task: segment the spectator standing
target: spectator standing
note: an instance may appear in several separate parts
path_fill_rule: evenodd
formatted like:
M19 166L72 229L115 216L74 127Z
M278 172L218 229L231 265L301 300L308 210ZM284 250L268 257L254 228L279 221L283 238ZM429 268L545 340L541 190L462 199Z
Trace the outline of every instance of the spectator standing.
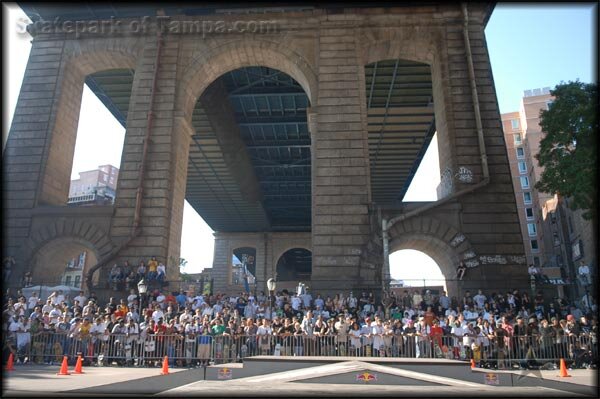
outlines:
M587 286L591 284L590 274L590 270L589 266L582 261L581 260L579 268L578 269L578 276L580 281L583 286Z

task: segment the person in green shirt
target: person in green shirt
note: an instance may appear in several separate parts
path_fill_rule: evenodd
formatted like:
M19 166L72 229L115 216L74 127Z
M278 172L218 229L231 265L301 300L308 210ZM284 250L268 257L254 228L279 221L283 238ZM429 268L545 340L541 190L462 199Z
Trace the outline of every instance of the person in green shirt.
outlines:
M401 320L403 315L402 311L397 307L394 307L391 311L391 318L394 320Z
M225 328L224 324L223 324L221 319L216 319L215 322L216 323L212 326L211 331L212 335L216 336L223 335Z

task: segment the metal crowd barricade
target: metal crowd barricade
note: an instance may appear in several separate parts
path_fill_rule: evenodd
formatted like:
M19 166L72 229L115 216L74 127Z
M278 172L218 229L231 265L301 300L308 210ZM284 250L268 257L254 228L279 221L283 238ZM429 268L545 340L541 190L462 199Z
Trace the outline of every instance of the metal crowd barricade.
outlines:
M469 361L472 357L479 365L496 368L508 368L540 366L550 363L557 364L561 357L576 368L598 359L597 335L586 333L575 336L554 337L534 336L519 336L500 341L492 337L473 337L468 340L458 337L446 335L440 337L420 336L408 334L383 335L377 342L382 343L380 347L374 347L374 337L363 336L358 339L352 336L329 335L323 336L291 335L219 335L215 336L172 334L144 335L110 334L106 339L89 335L85 337L51 332L31 333L30 342L19 349L19 356L28 357L32 363L60 363L65 354L73 365L79 354L89 364L99 365L144 366L159 366L166 355L171 366L190 367L211 364L220 364L243 361L246 357L261 355L294 356L341 356L364 357L371 356L405 358L443 358ZM470 346L466 346L465 342L475 342Z

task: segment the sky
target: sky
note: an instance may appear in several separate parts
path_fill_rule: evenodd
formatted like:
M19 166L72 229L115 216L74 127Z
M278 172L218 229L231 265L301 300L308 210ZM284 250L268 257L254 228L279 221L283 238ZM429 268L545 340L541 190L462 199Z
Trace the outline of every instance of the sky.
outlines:
M486 37L498 100L501 113L518 111L524 90L545 87L553 87L559 83L578 79L584 82L596 81L597 74L596 55L597 3L534 3L530 4L514 3L498 3L486 27ZM119 167L125 131L87 87L84 90L73 166L72 179L78 178L78 172L95 169L100 165L108 163ZM7 89L8 101L3 101L3 149L18 96L30 49L30 35L22 33L24 13L16 6L3 3L3 26L5 42L3 85ZM189 262L184 271L195 274L212 265L214 237L212 231L186 201L184 209L181 255ZM443 278L439 268L432 259L425 254L410 249L393 253L390 257L391 278L404 280L406 284L422 285L424 278L437 282ZM436 188L439 183L439 164L437 158L437 138L433 139L404 201L436 201Z

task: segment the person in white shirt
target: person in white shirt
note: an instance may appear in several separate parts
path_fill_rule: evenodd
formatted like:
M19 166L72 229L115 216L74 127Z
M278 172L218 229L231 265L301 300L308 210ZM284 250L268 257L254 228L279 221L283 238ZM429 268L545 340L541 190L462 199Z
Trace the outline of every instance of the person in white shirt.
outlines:
M46 303L46 304L43 305L41 310L43 315L44 313L49 312L54 308L51 297L49 298Z
M205 302L205 303L202 304L202 308L201 315L204 316L209 316L209 319L212 315L213 311L209 304Z
M258 337L259 342L259 346L262 354L267 354L270 352L271 336L273 333L271 326L269 324L269 320L263 319L262 325L259 326L256 333Z
M454 338L454 341L455 355L457 355L460 347L462 346L462 341L465 331L461 325L459 320L454 321L454 325L451 330L451 334Z
M161 292L156 298L156 300L161 309L165 309L165 302L166 296Z
M30 312L31 313L35 307L36 306L37 306L40 300L40 299L37 292L33 292L31 297L28 300L28 309Z
M158 323L159 319L161 319L161 317L164 321L164 314L159 305L156 305L154 312L152 314L152 320L153 318L155 322Z
M55 305L53 309L49 312L50 322L53 323L58 323L58 317L62 315L62 311L60 309L58 305Z
M578 269L578 273L580 280L581 281L583 285L590 285L591 283L589 266L587 265L582 261Z
M191 313L189 308L186 308L179 318L179 323L184 325L189 322L192 322L193 320L193 316Z
M166 267L161 261L157 267L157 280L161 282L165 279L166 273Z
M351 291L350 295L347 300L349 309L354 309L357 307L358 299L355 297L354 297L352 292Z
M482 310L484 307L486 299L487 299L485 295L483 294L481 289L479 289L477 295L474 296L473 299L474 302L477 310Z
M376 316L374 324L371 328L371 333L373 337L373 356L380 356L380 351L385 351L385 345L383 337L384 330L382 322L380 318Z
M84 291L80 291L78 295L73 298L74 300L78 301L78 303L82 305L86 303L87 299L88 298L84 295Z
M65 295L64 295L62 290L58 290L57 294L54 298L53 303L56 304L61 304L64 300L65 302Z
M194 310L201 308L202 304L204 303L204 299L202 295L197 295L197 296L193 298L192 310L196 311Z
M130 290L130 294L127 298L128 306L129 309L131 309L135 301L138 297L138 296L133 288Z
M465 305L465 310L463 311L464 319L468 322L476 320L479 315L479 313L474 311L470 309L469 305Z

